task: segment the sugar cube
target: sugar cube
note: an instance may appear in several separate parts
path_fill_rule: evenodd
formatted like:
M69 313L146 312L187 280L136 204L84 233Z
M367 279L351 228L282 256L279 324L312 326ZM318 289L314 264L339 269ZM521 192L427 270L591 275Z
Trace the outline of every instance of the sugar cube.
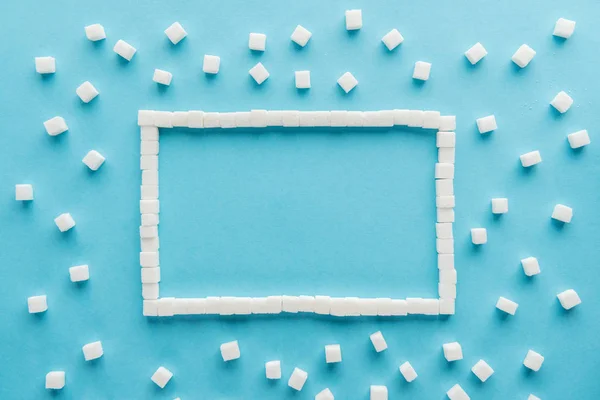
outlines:
M386 386L380 385L371 385L370 388L370 400L388 400L388 390Z
M82 160L82 161L90 170L95 171L99 169L105 161L105 157L102 156L99 152L95 150L90 150L86 155Z
M28 309L29 313L39 313L47 311L48 308L47 303L47 299L46 295L39 295L37 296L33 296L28 298Z
M288 381L288 386L298 391L301 391L308 377L308 373L305 371L299 368L294 368L294 369Z
M487 230L484 228L473 228L472 227L471 232L472 243L476 245L479 245L487 243Z
M396 29L393 29L385 35L383 36L382 41L389 51L393 50L404 41L404 39L400 32Z
M454 208L455 206L455 198L452 194L448 196L437 196L436 199L436 207L441 208Z
M315 396L315 400L334 400L334 397L330 389L326 388L320 392Z
M131 60L136 52L136 48L132 46L128 43L122 40L118 40L113 49L113 51L123 58L128 61L132 61Z
M567 136L568 141L571 148L576 149L585 146L589 145L591 143L587 130L581 130L576 132L575 132L568 135Z
M442 131L454 131L456 128L456 116L441 116L440 119L440 125L439 130Z
M508 299L504 297L500 296L496 304L496 308L502 311L511 315L515 315L516 312L518 307L518 303L515 302Z
M142 296L144 300L157 300L159 297L159 292L160 288L158 283L143 283L142 286Z
M311 87L310 78L310 71L306 70L304 71L295 71L295 84L297 89L307 89Z
M153 81L162 85L169 86L172 80L172 73L169 72L164 70L159 69L155 69L154 72L153 77Z
M554 208L552 215L552 219L565 223L570 223L572 219L573 215L573 209L570 207L561 204L557 204Z
M101 341L94 341L96 342L89 343L83 346L82 349L84 356L85 361L89 361L100 358L103 354L103 350Z
M144 283L156 283L160 282L160 267L146 267L141 269L141 282Z
M256 83L260 85L261 84L268 78L270 74L269 73L262 63L259 62L253 67L249 70L249 73L256 82Z
M445 132L439 131L436 135L436 146L439 148L451 148L455 147L456 140L456 136L455 132Z
M562 18L560 18L556 21L554 29L553 35L559 37L566 39L570 38L574 31L576 23L576 21L574 21Z
M486 49L484 47L480 42L478 42L470 48L464 53L466 57L472 65L476 64L483 58L488 54Z
M436 189L436 196L452 195L454 194L453 185L453 179L436 179L435 183Z
M450 342L452 343L447 343L443 344L443 351L445 359L450 362L459 360L463 359L462 349L461 345L457 342Z
M106 35L104 27L100 24L93 24L91 25L85 26L85 30L86 36L90 41L97 41L102 40L106 38Z
M54 219L54 221L60 231L61 232L65 232L69 230L75 226L75 222L70 213L63 213Z
M377 352L381 352L387 349L387 344L380 330L370 335L370 339L376 351Z
M55 136L60 134L68 130L68 126L63 118L59 116L56 116L44 122L44 126L47 132L51 136Z
M97 89L88 81L86 81L80 85L76 90L76 93L81 100L85 103L88 103L96 97L99 93Z
M508 199L506 198L493 198L492 201L492 213L495 214L504 214L508 212Z
M162 366L160 366L155 372L152 376L151 379L154 383L162 389L163 388L164 388L173 376L173 373L166 368Z
M179 22L175 22L167 28L164 32L171 42L175 45L177 44L183 39L187 36L187 33Z
M453 179L454 177L454 164L446 163L436 163L435 166L435 178L438 179Z
M362 10L358 9L353 9L355 10L346 10L345 14L346 24L346 29L349 30L357 30L362 28Z
M421 61L417 61L415 64L412 78L415 79L425 81L429 79L431 67L431 63Z
M89 280L89 269L88 265L80 265L78 266L74 266L69 268L69 273L71 282L80 282Z
M442 239L449 239L453 238L452 225L451 223L436 223L436 237Z
M459 384L456 384L446 392L447 395L450 400L470 400L470 398L466 392L462 388Z
M532 350L528 350L528 352L523 362L524 366L534 371L539 371L544 361L544 357L540 354Z
M494 115L488 115L490 116L483 117L476 120L478 128L478 129L481 134L486 133L493 131L497 129L497 124Z
M35 62L36 72L40 74L50 74L55 73L56 69L55 57L46 56L44 57L35 57Z
M59 390L65 387L65 371L51 371L46 374L45 385L46 389Z
M15 185L15 199L18 201L29 201L33 200L33 186L30 184L19 184Z
M521 68L525 68L530 62L534 57L536 53L533 49L526 44L522 44L512 56L512 61Z
M448 163L453 164L455 161L455 148L453 147L441 147L439 148L438 149L438 162L441 163Z
M278 360L272 360L274 361L269 361L265 363L266 377L268 379L280 379L281 377L281 362Z
M342 89L347 93L354 89L353 88L357 86L358 82L358 80L349 72L345 72L337 81L337 82Z
M223 360L227 362L233 360L240 358L240 351L237 339L236 341L233 341L221 344L220 349Z
M560 91L552 100L550 103L555 109L561 113L564 113L569 110L573 103L573 99L564 91Z
M485 361L481 359L471 368L471 371L482 381L480 382L485 382L494 372L494 371Z
M539 151L535 150L536 151L529 152L521 155L520 158L523 167L527 168L542 162L542 160L541 155Z
M326 363L338 363L342 361L342 357L341 348L339 344L332 344L330 345L326 345L325 347Z
M291 36L291 40L300 46L303 47L307 44L312 35L312 33L301 25L297 25Z
M455 299L446 298L443 298L439 299L439 314L442 315L453 315L455 312Z
M440 223L447 223L454 222L455 218L454 209L450 208L437 208L437 222Z
M561 305L565 310L569 310L577 305L581 304L581 300L577 293L572 289L568 289L558 294L557 297Z
M259 51L263 51L264 53L266 46L266 35L261 33L250 33L249 36L249 48L250 50Z
M415 370L409 362L408 361L401 364L399 368L400 372L403 376L407 382L411 382L415 380L418 376Z
M540 267L538 261L535 257L528 257L526 258L521 260L521 262L524 272L527 276L531 276L539 274L541 272Z
M220 58L219 56L209 55L204 55L203 64L203 72L209 74L216 74L219 72L220 66Z

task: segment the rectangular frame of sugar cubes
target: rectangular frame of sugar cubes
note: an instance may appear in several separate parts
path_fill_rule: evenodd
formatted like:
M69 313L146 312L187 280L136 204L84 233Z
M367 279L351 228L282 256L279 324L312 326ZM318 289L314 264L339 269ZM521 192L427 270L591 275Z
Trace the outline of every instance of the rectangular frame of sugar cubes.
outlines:
M330 315L337 317L427 315L452 315L455 311L457 274L454 265L454 249L453 230L455 201L454 196L455 131L456 121L454 116L441 116L439 111L405 110L356 111L278 111L256 110L224 113L197 111L176 112L140 110L138 114L138 124L141 130L140 167L142 174L140 209L141 215L140 237L141 245L140 259L144 316L163 317L178 315L241 315L289 313ZM438 298L408 298L404 299L343 297L331 297L326 295L302 296L275 295L257 298L245 297L230 297L180 298L159 296L160 271L158 226L159 222L158 178L159 129L178 127L197 129L210 129L290 127L372 128L402 126L437 131L436 144L438 151L438 159L435 165L435 177L437 221L435 226L439 276Z

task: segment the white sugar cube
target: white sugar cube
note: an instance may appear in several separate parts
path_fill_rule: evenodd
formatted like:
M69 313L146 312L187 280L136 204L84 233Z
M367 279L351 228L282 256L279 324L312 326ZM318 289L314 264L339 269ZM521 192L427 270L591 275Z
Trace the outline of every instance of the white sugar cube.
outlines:
M171 42L175 45L177 44L183 39L187 36L187 33L179 22L175 22L167 28L164 32Z
M436 146L439 148L451 148L455 147L456 140L456 136L455 132L445 132L439 131L436 135Z
M346 10L345 15L346 25L346 29L349 30L357 30L362 28L362 10L358 9L353 9L355 10Z
M439 299L439 314L442 315L454 315L455 313L455 299L446 298L443 298Z
M385 35L383 36L382 41L388 49L390 52L394 49L404 41L404 39L400 32L397 29L393 29Z
M40 295L38 296L33 296L28 298L28 309L29 313L38 313L45 312L48 308L47 303L47 299L46 295Z
M65 232L69 230L75 226L75 222L70 213L63 213L54 219L54 221L60 232Z
M550 103L555 109L561 113L564 113L569 110L573 103L573 99L565 92L561 91L554 97Z
M456 116L440 116L440 123L439 130L442 131L454 131L456 128Z
M576 149L585 146L589 145L591 143L587 130L581 130L576 132L575 132L568 135L567 136L568 141L571 148Z
M496 308L502 311L511 315L515 315L516 312L518 307L518 303L515 302L508 299L504 297L500 296L496 304Z
M278 360L272 360L274 361L269 361L265 363L266 378L269 379L280 379L281 377L281 362Z
M536 53L533 49L526 44L522 44L512 56L512 61L521 68L525 68L530 62L534 57Z
M441 163L448 163L453 164L455 161L455 148L453 147L441 147L439 148L438 149L438 162Z
M89 269L88 265L80 265L78 266L74 266L69 268L69 273L71 282L80 282L89 280Z
M76 93L81 100L85 103L88 103L96 97L99 93L97 89L88 81L86 81L80 85L76 90Z
M270 75L269 73L262 63L259 62L253 67L249 70L249 73L256 82L259 85L263 83Z
M60 134L68 130L68 126L63 118L59 116L56 116L44 122L44 126L47 132L51 136L55 136Z
M136 48L132 46L128 43L122 40L118 40L113 49L113 51L123 58L128 61L132 61L131 60L136 52Z
M159 294L160 288L158 283L144 283L146 284L142 284L142 296L144 300L156 300L159 298Z
M334 397L330 389L327 388L323 390L316 395L315 396L315 400L334 400Z
M412 78L415 79L425 81L429 79L431 67L431 63L421 61L417 61L415 64Z
M470 398L466 392L462 388L459 384L456 384L446 392L447 396L448 396L449 400L470 400Z
M387 349L387 344L380 330L370 335L370 339L376 351L377 352L381 352Z
M494 371L485 361L481 359L471 368L471 371L482 381L480 382L485 382L494 372Z
M472 243L476 245L479 245L487 243L487 230L484 228L473 228L472 227L471 232Z
M232 341L225 343L221 344L220 349L223 360L227 362L233 360L240 358L240 349L237 341Z
M539 371L544 361L544 357L540 354L532 350L528 350L528 352L523 362L524 366L534 371Z
M506 198L493 198L492 201L492 213L495 214L504 214L508 212L508 199Z
M438 270L454 269L454 255L452 254L438 254Z
M466 51L465 54L466 57L472 65L476 64L483 58L488 54L487 51L482 44L478 42Z
M105 161L105 157L102 156L99 152L95 150L90 150L86 155L82 160L82 161L90 170L95 171L99 169Z
M437 196L436 199L436 207L441 208L454 208L455 206L455 197L452 195L448 196Z
M48 74L55 73L56 69L55 57L46 56L44 57L35 57L35 63L36 71L40 74Z
M572 219L573 215L573 209L567 206L561 204L557 204L554 208L552 215L552 219L554 219L564 223L570 223Z
M436 196L452 195L454 194L453 185L453 179L436 179L435 183L436 189Z
M415 370L409 362L408 361L401 364L399 368L400 372L403 376L407 382L411 382L415 380L418 376Z
M19 184L15 185L15 199L18 201L29 201L33 200L33 186L30 184Z
M97 359L103 356L103 350L101 341L94 341L96 342L89 343L83 346L82 349L84 356L85 361L90 361L96 359Z
M478 128L478 129L481 134L486 133L493 131L497 129L497 124L494 115L488 115L490 116L483 117L476 120Z
M570 38L574 31L576 22L571 20L560 18L556 21L554 29L553 35L567 39Z
M388 400L388 390L386 386L380 385L371 385L370 388L370 400Z
M357 86L358 82L358 80L349 72L345 72L337 81L337 82L342 89L347 93L349 93L353 88Z
M298 391L301 391L308 377L308 373L307 372L303 370L295 367L288 381L288 386Z
M145 284L146 283L156 283L160 282L160 267L146 267L141 269L141 282Z
M266 46L266 40L267 36L265 34L259 33L250 33L249 36L249 48L250 50L259 51L263 51L264 53Z
M291 36L291 40L300 46L303 47L307 44L312 35L312 33L301 25L297 25Z
M209 74L216 74L219 72L220 64L220 58L219 56L209 55L204 55L203 64L203 72Z
M64 388L66 379L64 371L52 371L46 374L45 385L45 389L59 390Z
M454 164L446 163L436 163L435 166L435 178L438 179L453 179L454 177Z
M569 310L577 305L581 304L581 300L577 293L572 289L568 289L558 294L557 297L561 305L565 310Z
M454 284L454 286L457 282L457 273L456 269L440 269L439 272L439 281L440 283L449 284Z
M538 261L535 257L528 257L526 258L521 260L521 262L524 272L527 276L533 276L538 274L541 272L540 267Z
M93 24L91 25L85 26L85 30L86 36L90 41L97 41L102 40L106 38L106 35L104 27L100 24Z
M339 344L333 344L331 345L326 345L325 347L326 363L338 363L342 361L342 357L341 348Z
M450 342L452 343L447 343L443 344L443 351L445 359L450 362L459 360L463 359L462 349L461 345L457 342Z
M542 162L542 160L541 155L539 151L535 150L536 151L529 152L521 155L520 158L523 167L527 168Z
M154 72L153 77L153 81L160 84L167 86L169 86L172 80L172 73L169 72L164 70L159 69L155 69Z
M440 223L445 223L454 222L455 218L454 209L450 208L437 208L437 222Z
M304 71L295 71L295 82L296 88L301 89L307 89L311 87L310 78L310 71L306 70Z
M164 388L173 376L173 373L161 365L152 376L151 379L154 383L162 389L163 388Z
M436 223L436 237L442 239L449 239L453 238L452 225L451 223Z

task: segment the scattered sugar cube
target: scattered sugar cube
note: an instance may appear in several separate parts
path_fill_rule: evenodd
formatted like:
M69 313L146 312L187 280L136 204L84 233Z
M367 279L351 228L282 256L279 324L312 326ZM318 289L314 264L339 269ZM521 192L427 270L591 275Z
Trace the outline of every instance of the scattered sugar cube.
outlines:
M106 35L104 27L100 24L93 24L91 25L85 26L85 30L86 36L90 41L97 41L102 40L106 38Z
M388 49L390 51L394 50L394 49L404 41L404 39L400 32L396 29L393 29L385 35L383 36L382 41Z
M54 221L58 228L61 232L65 232L69 230L75 226L75 222L70 213L63 213L54 219Z
M348 93L358 84L358 80L349 72L345 72L337 81L337 82L342 89L347 93Z
M561 222L566 223L570 223L572 219L573 213L573 209L567 206L561 204L557 204L554 209L552 214L552 218Z
M429 79L431 67L431 63L421 61L417 61L415 64L412 78L415 79L425 81Z
M240 351L238 341L232 341L225 343L221 344L220 349L223 360L227 362L233 360L240 358Z
M542 162L542 160L541 155L539 151L535 150L536 151L529 152L521 155L520 158L523 167L527 168Z
M565 310L569 310L577 305L581 304L581 300L577 293L572 289L568 289L558 294L557 297L560 303Z
M493 198L492 201L492 213L495 214L504 214L508 212L508 199L506 198Z
M556 95L550 103L555 109L561 113L564 113L569 110L573 103L573 100L566 92L562 91Z
M132 46L126 42L122 40L118 40L113 49L113 51L123 58L128 61L132 61L131 60L136 52L136 48Z
M500 296L496 304L496 308L502 311L511 315L515 315L516 312L518 307L518 303L515 302L508 299L504 297Z
M387 344L380 330L370 335L370 339L377 353L385 350L387 349Z
M476 64L483 58L488 54L486 49L484 47L480 42L478 42L470 48L464 53L466 57L472 65Z
M212 55L204 55L203 66L203 72L210 74L216 74L219 72L220 64L220 57Z
M164 32L171 42L175 45L177 44L183 39L187 36L187 33L179 22L175 22L167 28Z
M494 371L485 361L481 359L471 368L471 371L482 381L480 382L485 382L494 372Z
M33 200L33 186L30 184L19 184L15 185L15 199L18 201L29 201Z
M151 379L154 383L162 389L163 388L164 388L173 376L173 373L161 365L152 376Z
M268 379L280 379L281 377L281 363L278 359L273 361L269 361L265 363L266 377Z
M571 148L576 149L585 146L589 145L591 143L587 130L581 130L576 132L575 132L568 135L567 136L568 141Z
M55 73L56 67L55 58L50 56L43 57L35 57L35 63L36 71L40 74L48 74Z
M462 349L461 345L457 342L453 342L449 343L443 344L443 351L445 359L450 362L459 360L463 359Z
M298 391L301 391L308 377L308 373L307 372L303 370L295 367L288 381L288 386Z
M95 150L90 150L86 155L82 160L82 161L90 170L95 171L99 169L102 165L104 163L105 159L99 152Z
M488 115L490 116L483 117L476 120L478 128L478 129L481 134L493 131L497 129L497 124L494 115Z
M312 33L302 26L301 25L297 25L291 36L291 40L300 46L303 47L307 44L312 35Z
M46 377L45 384L46 389L59 390L65 387L65 371L52 371L47 373Z
M371 385L370 388L370 400L388 400L388 390L386 386L380 385Z
M97 89L88 81L86 81L80 85L76 90L76 93L79 97L84 103L88 103L96 97L99 93Z
M334 400L334 397L330 389L326 388L320 392L315 396L315 400Z
M326 359L326 363L338 363L342 361L342 357L341 348L339 344L334 344L330 345L326 345L325 348Z
M539 371L544 361L544 357L540 354L532 350L529 350L523 362L524 366L534 371Z
M526 44L522 44L512 56L512 61L521 68L525 68L530 62L534 57L536 53L533 49Z
M526 258L521 260L521 262L524 272L527 276L531 276L539 274L541 272L540 267L538 261L535 257L528 257Z
M346 10L345 14L346 24L346 29L349 30L357 30L362 28L362 10L358 9L354 9L356 10Z
M249 74L253 77L257 84L262 84L270 75L269 73L262 63L259 62L253 67L249 70Z
M401 364L399 368L400 372L403 376L407 382L411 382L415 380L418 376L416 372L410 363L408 361Z
M38 296L33 296L28 298L28 309L29 313L39 313L47 311L48 308L47 303L47 299L46 295L40 295Z
M69 273L71 282L80 282L89 280L89 269L88 265L80 265L78 266L74 266L69 268Z
M299 89L307 89L311 87L310 78L310 71L306 70L304 71L295 71L295 80L296 88Z
M566 39L570 38L574 31L576 23L575 21L570 20L562 18L559 18L555 24L553 35Z
M96 342L89 343L83 346L82 349L84 356L85 361L90 361L96 359L97 359L103 356L103 350L101 341L94 341Z
M159 69L155 69L154 72L153 77L153 81L160 84L167 86L169 86L171 82L172 78L172 73L169 72L164 70Z
M471 232L472 243L476 245L479 245L487 243L487 230L484 228L473 228L472 227Z
M266 35L261 33L250 33L249 36L249 48L250 50L259 51L263 51L264 53L266 46Z
M55 136L60 134L68 130L68 126L63 118L59 116L56 116L44 122L44 126L47 132L51 136Z
M466 392L462 388L459 384L456 384L446 392L447 395L450 400L470 400L470 398Z

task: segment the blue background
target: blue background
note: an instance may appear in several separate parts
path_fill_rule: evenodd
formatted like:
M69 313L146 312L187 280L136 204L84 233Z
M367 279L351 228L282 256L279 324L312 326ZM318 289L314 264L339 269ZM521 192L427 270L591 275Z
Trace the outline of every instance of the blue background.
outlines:
M600 2L588 0L570 4L561 0L432 2L382 1L225 2L108 0L97 2L11 0L4 3L0 26L2 69L0 80L0 244L0 378L1 399L38 399L54 397L44 387L44 375L53 368L67 371L67 386L54 396L61 399L283 399L311 399L326 386L340 399L367 399L369 384L387 384L391 398L442 399L451 386L459 382L474 399L524 399L532 392L543 399L600 397L597 369L600 298L598 294L600 155L595 138L600 119L597 109ZM450 318L363 319L341 320L315 317L187 318L153 320L142 317L138 261L139 139L137 109L236 111L252 108L373 110L394 108L435 109L457 117L457 146L455 246L459 279L456 315ZM174 129L161 137L161 253L163 268L162 296L203 296L209 294L297 294L435 296L437 279L434 248L433 164L436 157L433 134L407 130L297 131L202 133ZM574 36L566 42L552 37L553 24L560 16L578 21ZM516 69L509 57L524 42L538 51L528 68ZM564 136L579 129L589 129L593 144L581 151L571 151ZM227 365L220 360L219 343L239 339L243 357ZM549 219L556 202L574 207L573 223L562 228ZM364 26L358 33L345 31L343 10L362 7ZM573 95L574 107L560 116L547 104L560 89ZM66 118L70 132L49 138L41 123L57 114ZM56 56L57 74L43 78L34 71L34 56ZM554 295L574 287L584 304L564 313ZM463 344L464 360L449 365L442 356L441 344L456 340ZM303 392L295 393L285 384L295 365L310 372ZM89 79L102 94L86 106L75 96L75 87ZM528 373L521 364L529 347L547 357L539 373ZM81 286L69 282L68 266L89 263L92 279ZM101 339L106 355L96 362L84 363L81 345ZM90 173L80 160L93 147L108 158L98 173ZM42 315L27 314L26 297L47 293L49 311ZM148 379L160 364L175 372L173 379L162 392ZM416 60L433 62L430 81L419 85L410 78ZM299 50L288 38L297 23L314 32L308 46ZM493 306L501 294L521 304L515 317L504 318ZM29 205L13 201L16 183L34 183L35 200ZM253 55L247 48L248 32L267 33L266 53ZM111 49L122 38L139 49L130 64L122 61ZM479 40L490 54L473 68L462 53ZM62 212L71 212L78 224L70 234L60 234L52 219ZM483 357L497 372L481 385L469 369ZM407 40L390 54L379 39L395 26ZM495 113L499 129L484 137L477 132L474 119ZM282 359L283 380L269 383L264 377L264 361ZM173 47L162 31L179 20L190 35ZM264 63L272 76L259 88L246 73L258 60ZM109 39L93 44L84 37L84 25L103 23ZM221 56L221 70L215 78L201 73L204 53ZM294 89L293 70L311 69L312 88L302 93ZM521 169L518 155L539 148L544 161L534 169ZM526 279L518 260L528 256L539 258L542 274ZM326 366L323 345L341 343L343 363ZM490 198L508 196L510 212L498 219L491 216ZM334 81L349 70L361 83L346 96ZM154 67L173 72L172 87L160 88L151 80ZM489 243L476 249L470 242L471 227L487 227ZM406 385L396 368L409 359L420 378ZM380 329L390 348L376 355L367 336Z

